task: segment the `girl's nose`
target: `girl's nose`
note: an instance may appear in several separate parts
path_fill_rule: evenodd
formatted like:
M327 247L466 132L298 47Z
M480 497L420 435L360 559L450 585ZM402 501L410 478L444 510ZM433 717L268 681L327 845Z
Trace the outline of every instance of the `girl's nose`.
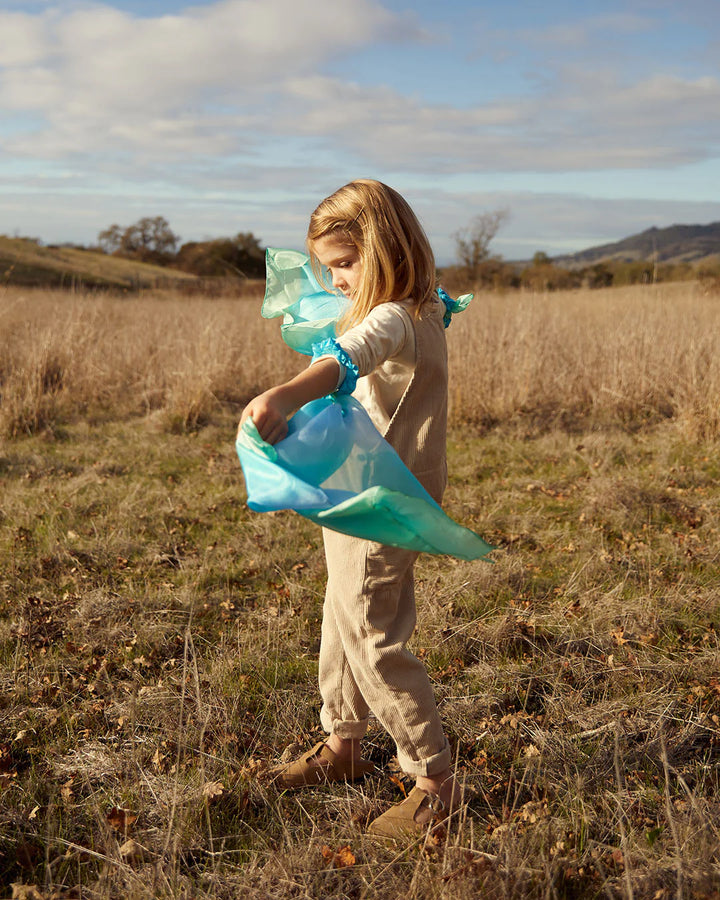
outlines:
M338 289L345 285L345 280L341 271L333 272L332 277L332 283L334 288Z

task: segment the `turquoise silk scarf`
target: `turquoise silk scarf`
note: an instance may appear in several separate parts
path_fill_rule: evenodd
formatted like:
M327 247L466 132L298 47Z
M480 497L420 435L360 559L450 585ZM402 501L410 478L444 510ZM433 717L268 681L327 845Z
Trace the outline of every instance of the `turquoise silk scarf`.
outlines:
M354 388L357 372L349 359L344 360L348 373L340 391L305 405L290 419L288 435L274 446L263 441L251 419L246 420L235 444L245 478L249 508L259 512L291 509L321 525L353 536L409 550L451 555L467 560L483 558L494 548L474 532L452 520L406 467L390 444L380 435L361 404L348 394ZM320 344L324 353L334 344L335 323L347 307L348 299L328 292L316 279L306 255L295 251L269 249L266 254L267 284L261 315L270 318L283 315L281 331L285 343L302 354L315 355ZM446 328L452 313L463 311L472 298L469 294L452 301L443 291L438 292L446 307Z

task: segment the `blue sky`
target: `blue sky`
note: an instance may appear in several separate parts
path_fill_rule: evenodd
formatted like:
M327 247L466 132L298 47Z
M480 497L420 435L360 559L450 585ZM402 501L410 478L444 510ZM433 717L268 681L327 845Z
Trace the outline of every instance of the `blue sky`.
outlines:
M421 0L217 0L187 4L165 0L116 0L88 3L5 0L0 11L0 233L36 236L47 242L91 242L110 224L128 225L145 215L164 215L183 241L253 231L264 245L301 247L309 213L321 198L355 176L380 178L404 193L424 222L441 263L454 258L453 234L481 212L505 209L509 214L492 248L507 258L526 258L539 249L552 255L618 239L649 227L720 220L720 5L716 0L516 3Z

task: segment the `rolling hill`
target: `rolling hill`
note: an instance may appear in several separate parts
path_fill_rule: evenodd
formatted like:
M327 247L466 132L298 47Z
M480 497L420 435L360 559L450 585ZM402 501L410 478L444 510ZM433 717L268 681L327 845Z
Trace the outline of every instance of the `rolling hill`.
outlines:
M0 285L7 284L53 288L97 288L127 290L178 284L197 281L196 276L181 271L108 255L99 252L72 247L46 247L31 239L0 236Z
M552 260L558 265L568 268L573 268L590 265L602 261L634 262L647 260L668 263L694 263L720 259L720 221L706 225L675 225L664 228L652 227L643 232L612 243L597 246L572 254L556 257Z

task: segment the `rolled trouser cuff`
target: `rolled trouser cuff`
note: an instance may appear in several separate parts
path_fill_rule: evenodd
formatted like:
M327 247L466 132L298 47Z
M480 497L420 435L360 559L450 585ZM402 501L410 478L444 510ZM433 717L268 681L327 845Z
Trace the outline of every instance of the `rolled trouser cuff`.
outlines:
M340 738L346 740L359 740L363 738L367 730L369 722L368 718L361 720L345 721L337 719L333 719L331 715L323 708L320 715L321 723L325 731L329 734L335 734Z
M403 772L412 776L432 776L440 773L450 768L452 761L452 755L448 742L445 746L439 753L420 760L415 760L398 751L398 762Z

